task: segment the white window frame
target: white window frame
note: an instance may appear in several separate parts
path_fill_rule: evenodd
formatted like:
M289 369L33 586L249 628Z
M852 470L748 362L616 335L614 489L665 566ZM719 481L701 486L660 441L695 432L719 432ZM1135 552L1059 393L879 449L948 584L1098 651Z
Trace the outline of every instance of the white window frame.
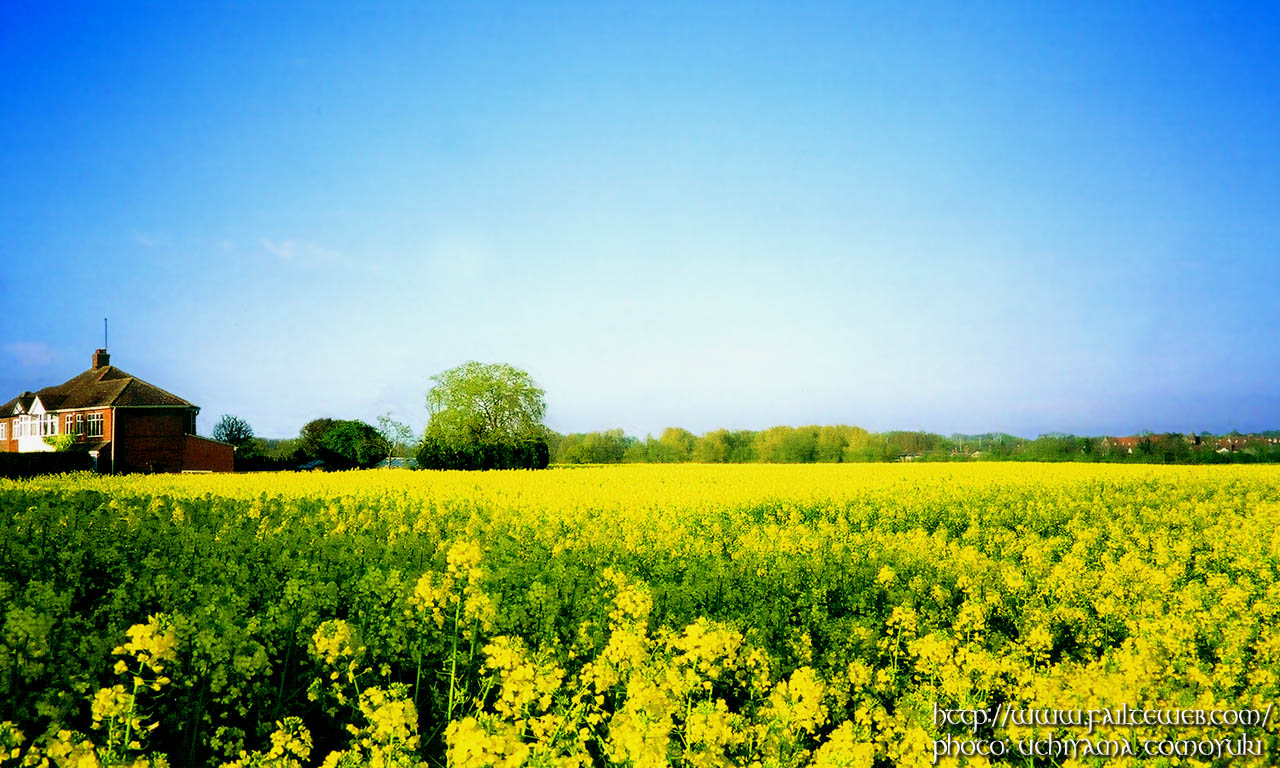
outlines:
M8 422L0 422L0 440L8 440Z
M74 427L75 419L73 414L66 414L64 421L64 433L69 435L74 434Z
M103 414L99 413L89 413L86 418L86 436L91 437L102 437L104 424Z
M58 435L58 420L56 414L45 414L40 418L39 431L41 436L54 436Z

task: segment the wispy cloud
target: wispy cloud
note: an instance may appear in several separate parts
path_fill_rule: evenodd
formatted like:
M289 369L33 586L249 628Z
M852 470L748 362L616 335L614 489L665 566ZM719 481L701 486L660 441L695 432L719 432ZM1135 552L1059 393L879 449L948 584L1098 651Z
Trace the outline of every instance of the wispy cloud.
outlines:
M16 342L6 345L5 351L16 360L19 365L25 367L34 367L44 365L53 361L53 351L45 344L41 342Z
M350 263L340 252L326 248L309 241L292 239L274 240L267 238L262 238L259 243L269 253L284 261L293 262L305 266L334 265L350 265Z
M155 234L140 232L134 232L131 239L136 243L147 248L153 248L160 245L162 238Z
M296 246L293 240L275 241L263 237L260 242L264 249L283 260L293 260L296 250Z

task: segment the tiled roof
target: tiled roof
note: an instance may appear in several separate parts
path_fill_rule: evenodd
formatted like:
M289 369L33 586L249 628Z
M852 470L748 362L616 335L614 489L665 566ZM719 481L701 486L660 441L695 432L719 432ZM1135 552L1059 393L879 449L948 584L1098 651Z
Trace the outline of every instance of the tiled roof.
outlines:
M1131 436L1127 437L1111 437L1107 439L1113 444L1129 447L1136 447L1144 438L1137 436Z
M14 408L20 403L27 409L37 397L48 411L100 407L166 406L195 408L194 404L140 379L114 366L107 365L88 370L59 385L44 388L34 393L26 392L0 407L0 414L5 416L12 415Z
M34 401L35 394L28 391L23 392L0 407L0 416L6 416L11 415L16 407L21 406L24 412L29 409Z

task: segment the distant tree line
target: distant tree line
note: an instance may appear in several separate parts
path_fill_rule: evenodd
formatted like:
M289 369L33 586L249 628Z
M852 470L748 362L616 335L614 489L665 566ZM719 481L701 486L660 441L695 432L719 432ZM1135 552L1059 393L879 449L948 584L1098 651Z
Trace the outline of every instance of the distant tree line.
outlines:
M894 431L873 433L859 427L843 425L778 426L759 431L718 429L701 435L673 427L642 439L625 434L622 429L566 434L534 429L523 435L456 439L430 429L415 442L405 426L382 416L380 429L361 421L326 418L312 420L292 439L245 438L237 445L236 466L239 471L282 470L304 468L345 469L374 467L388 457L412 458L415 466L428 469L537 469L553 464L683 463L853 463L911 461L1059 461L1180 464L1280 463L1280 433L1220 435L1146 434L1122 439L1052 433L1032 439L1001 433L943 435L924 431Z
M548 431L522 439L451 442L431 433L412 441L401 424L382 430L360 421L325 418L307 422L296 439L249 438L237 446L236 467L241 471L297 469L319 461L318 469L370 468L390 456L413 459L418 467L433 469L541 468L551 464L681 463L851 463L907 461L1058 461L1183 464L1280 463L1280 432L1255 435L1223 435L1145 434L1119 442L1111 438L1050 433L1031 439L1003 433L943 435L924 431L894 431L875 433L853 426L776 426L763 430L716 430L700 435L675 427L642 439L625 434L622 429L565 434Z
M404 426L393 422L390 430L384 422L381 429L358 420L322 418L306 423L297 438L271 439L249 437L236 446L235 465L237 471L276 471L304 469L342 470L376 467L388 458L408 460L397 465L431 469L539 469L548 466L550 459L549 443L542 436L525 439L451 442L430 434L416 440L406 436Z
M1116 438L1049 433L1031 440L1004 433L942 435L924 431L893 431L874 433L852 425L777 426L758 431L719 429L699 435L675 426L640 440L620 429L559 435L544 426L545 394L526 371L504 364L484 364L472 361L436 375L425 399L429 418L424 434L415 441L410 429L387 414L379 418L377 428L359 420L320 418L306 423L295 440L263 440L255 437L249 423L231 415L221 417L212 436L236 446L236 468L242 470L368 468L391 458L426 469L538 469L554 464L672 463L828 463L918 461L1043 461L1185 463L1280 462L1280 430L1259 435L1153 434Z
M715 430L699 436L680 428L667 428L656 438L651 434L642 439L625 434L622 429L549 435L551 462L557 464L656 463L837 463L907 461L1060 461L1159 463L1229 463L1280 462L1280 432L1232 438L1218 435L1149 434L1121 439L1050 433L1031 439L1000 433L942 435L923 431L892 431L875 434L859 427L843 425L777 426L762 430Z
M399 465L430 469L542 469L550 462L549 431L541 424L545 411L544 393L527 373L509 365L469 362L432 377L434 385L427 394L428 424L422 437L415 441L410 427L392 419L390 413L378 418L377 428L360 420L321 418L304 424L297 439L263 440L255 437L249 423L235 416L225 414L213 429L213 437L236 447L236 470L245 471L300 469L349 469L374 467L389 459L400 459Z
M252 437L252 432L236 444L236 471L263 471L305 468L348 469L373 467L392 454L393 444L378 429L362 421L344 419L321 418L310 421L302 427L298 439L268 440ZM230 441L219 437L219 430L215 427L214 438Z

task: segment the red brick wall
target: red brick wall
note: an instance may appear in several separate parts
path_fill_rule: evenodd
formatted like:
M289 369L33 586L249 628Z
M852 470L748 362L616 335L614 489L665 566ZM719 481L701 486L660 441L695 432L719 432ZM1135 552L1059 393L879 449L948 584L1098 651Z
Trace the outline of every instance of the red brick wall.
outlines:
M152 408L114 409L115 424L114 441L114 472L177 472L183 469L186 448L185 433L189 418L187 409ZM111 431L107 429L104 438L113 440Z
M223 472L232 472L234 468L234 449L230 445L193 435L186 435L183 465L184 470Z
M87 424L81 423L81 432L77 437L79 442L98 442L110 439L113 417L112 409L102 409L89 411L74 411L71 415L78 415L87 420L90 414L97 413L103 415L102 435L98 437L87 437L88 428ZM59 434L65 434L65 424L66 412L58 412L58 420Z
M233 450L230 446L186 434L190 424L190 410L185 408L109 408L100 410L72 412L81 414L86 418L92 413L101 413L103 417L102 437L91 437L81 434L80 441L109 441L114 439L114 468L112 468L112 447L108 446L100 458L100 468L117 472L176 472L187 469L231 472L233 468ZM12 417L1 420L8 425L7 439L0 442L0 451L17 452L17 445ZM65 412L58 412L58 434L65 434Z

